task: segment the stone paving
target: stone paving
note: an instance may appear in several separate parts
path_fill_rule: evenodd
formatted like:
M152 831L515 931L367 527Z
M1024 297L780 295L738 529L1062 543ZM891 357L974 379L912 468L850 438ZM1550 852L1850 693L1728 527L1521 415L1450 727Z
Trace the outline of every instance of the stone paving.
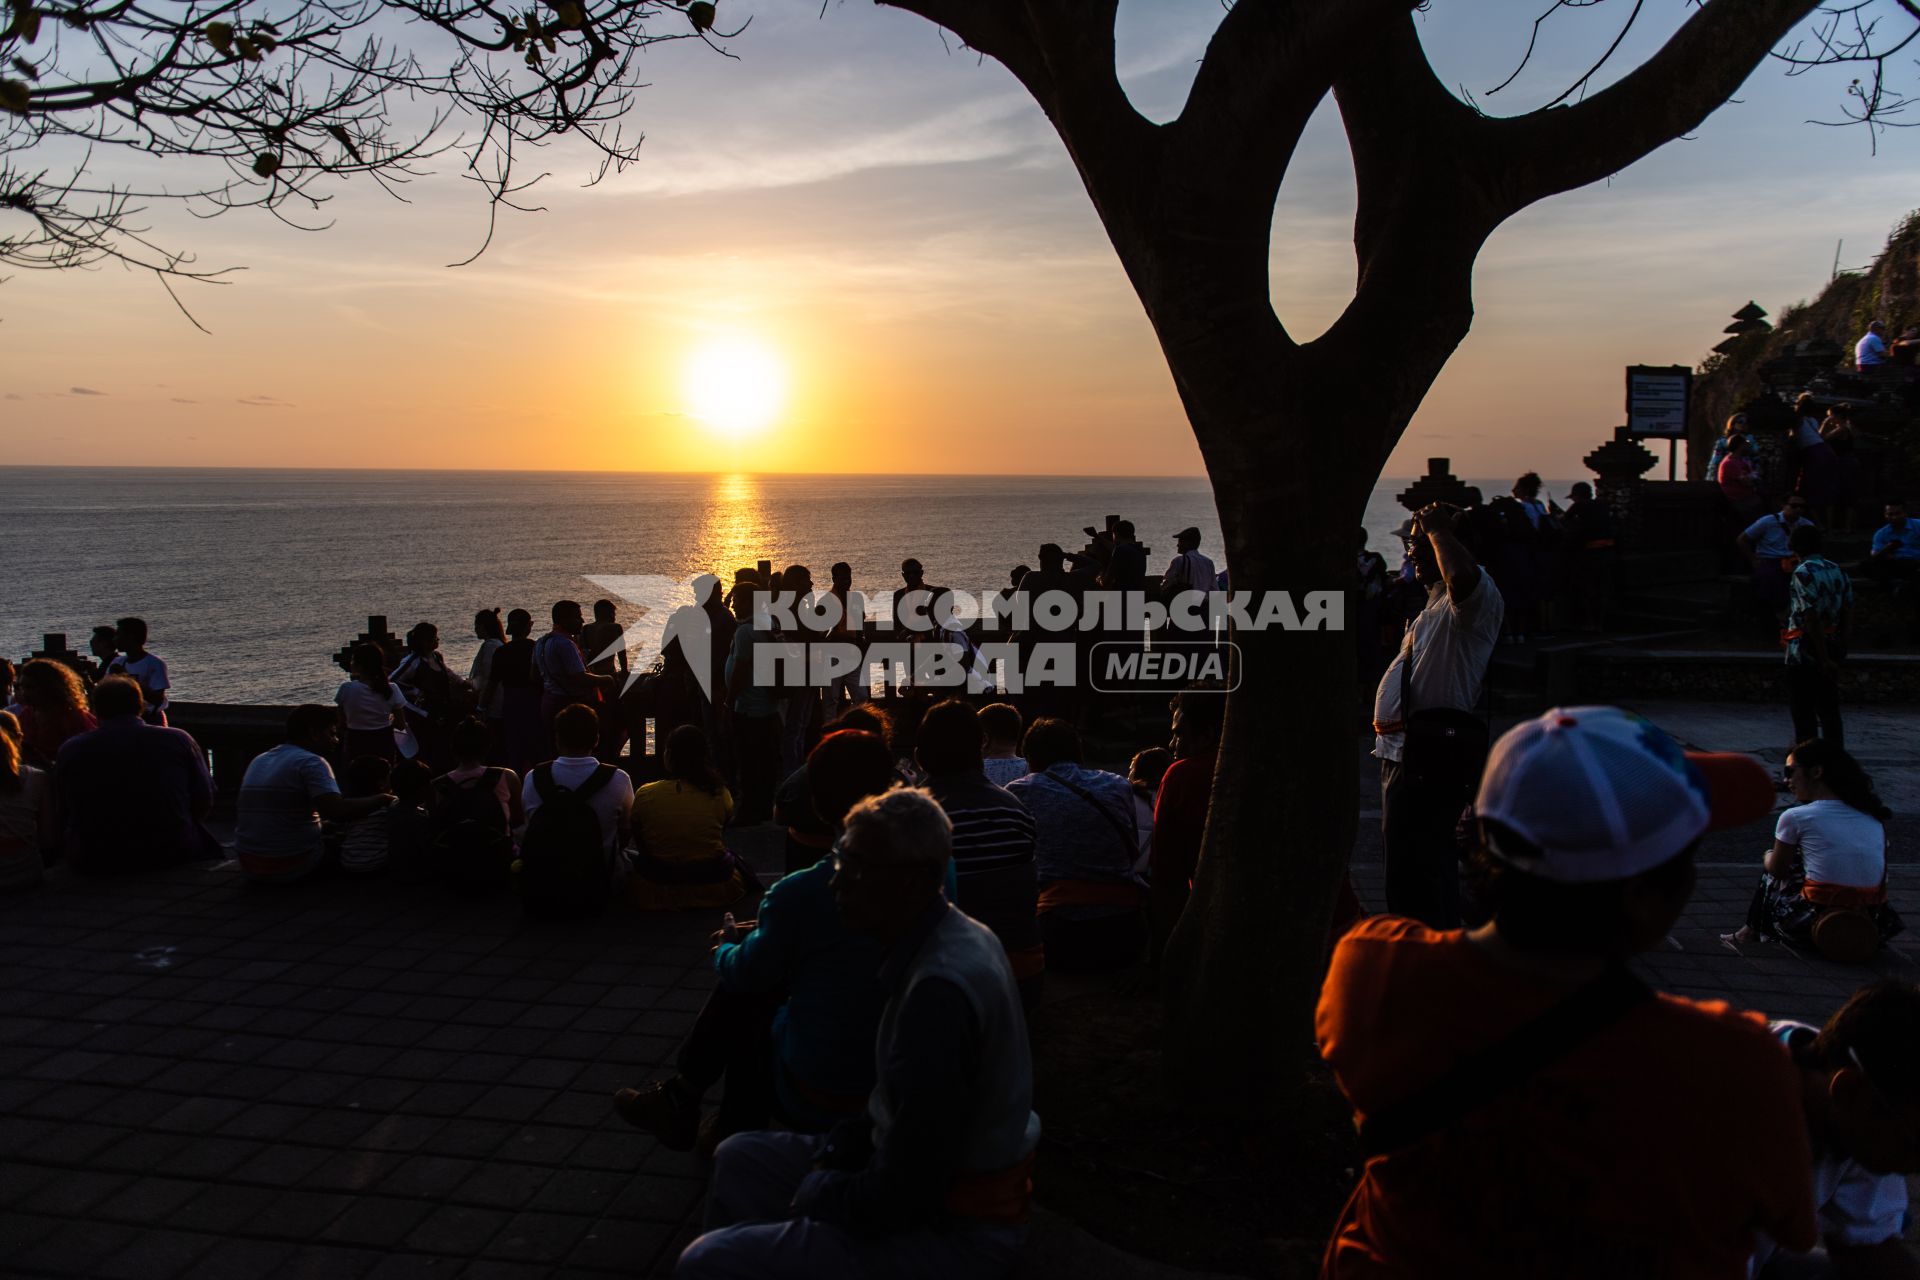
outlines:
M582 925L528 923L513 902L450 900L438 889L339 881L302 886L247 886L229 866L110 880L79 880L57 869L44 889L0 901L0 1274L117 1277L501 1277L665 1273L697 1221L706 1167L623 1126L609 1112L611 1090L664 1071L712 981L705 939L714 913L641 916L621 911ZM1727 950L1717 939L1742 921L1766 834L1755 829L1718 842L1703 858L1699 889L1670 946L1644 959L1646 976L1667 989L1819 1022L1857 986L1879 974L1920 975L1920 869L1904 849L1890 879L1896 905L1916 924L1871 970L1848 970L1776 945ZM1694 745L1741 748L1774 708L1673 713L1645 708ZM778 861L778 832L769 826L741 834L737 847L765 872ZM1875 762L1888 798L1913 796L1914 760ZM1884 708L1862 735L1891 753L1904 733L1904 715ZM1362 897L1378 904L1380 871L1364 840L1354 870Z

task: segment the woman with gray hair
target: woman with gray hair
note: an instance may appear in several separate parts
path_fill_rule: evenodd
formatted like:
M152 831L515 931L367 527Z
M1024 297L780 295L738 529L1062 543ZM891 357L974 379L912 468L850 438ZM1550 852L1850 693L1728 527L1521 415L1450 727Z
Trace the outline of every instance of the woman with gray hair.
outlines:
M844 922L888 946L878 977L887 997L874 1047L879 1076L865 1114L820 1137L781 1132L743 1133L719 1145L702 1235L681 1255L676 1274L683 1277L874 1275L908 1274L959 1278L1004 1276L1024 1243L1032 1161L1040 1130L1031 1108L1031 1065L1020 1002L1004 951L992 932L948 903L941 889L951 849L951 824L929 794L921 789L896 789L853 806L835 848L833 890Z

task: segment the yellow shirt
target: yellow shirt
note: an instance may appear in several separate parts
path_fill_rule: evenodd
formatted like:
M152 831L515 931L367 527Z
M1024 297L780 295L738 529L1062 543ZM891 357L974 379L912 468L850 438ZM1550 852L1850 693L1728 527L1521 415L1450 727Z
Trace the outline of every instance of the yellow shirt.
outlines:
M724 785L713 795L691 784L672 779L650 782L637 790L632 809L634 844L644 853L665 861L695 861L716 857L724 851L723 829L733 810L733 800Z

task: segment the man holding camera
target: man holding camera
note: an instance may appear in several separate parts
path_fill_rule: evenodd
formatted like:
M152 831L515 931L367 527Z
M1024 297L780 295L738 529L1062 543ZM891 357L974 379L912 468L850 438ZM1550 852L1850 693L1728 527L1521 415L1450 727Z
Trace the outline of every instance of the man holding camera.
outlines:
M1379 682L1373 718L1382 782L1382 824L1388 911L1441 929L1461 924L1454 830L1478 780L1488 744L1488 731L1472 711L1480 699L1487 667L1504 619L1505 603L1498 589L1457 535L1460 509L1438 502L1421 509L1402 528L1418 584L1427 591L1427 604L1409 624L1399 650Z

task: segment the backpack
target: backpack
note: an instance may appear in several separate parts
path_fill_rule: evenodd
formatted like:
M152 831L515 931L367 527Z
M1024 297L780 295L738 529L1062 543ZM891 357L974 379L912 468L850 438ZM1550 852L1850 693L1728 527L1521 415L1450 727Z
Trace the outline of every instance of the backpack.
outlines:
M482 895L507 885L513 853L507 821L496 792L501 776L499 769L488 768L477 778L459 781L444 777L435 781L436 802L429 862L440 879L456 890Z
M556 783L551 762L537 766L531 775L541 803L528 821L517 865L517 887L528 914L575 918L600 913L610 896L607 840L588 798L610 782L614 767L602 763L574 789Z

